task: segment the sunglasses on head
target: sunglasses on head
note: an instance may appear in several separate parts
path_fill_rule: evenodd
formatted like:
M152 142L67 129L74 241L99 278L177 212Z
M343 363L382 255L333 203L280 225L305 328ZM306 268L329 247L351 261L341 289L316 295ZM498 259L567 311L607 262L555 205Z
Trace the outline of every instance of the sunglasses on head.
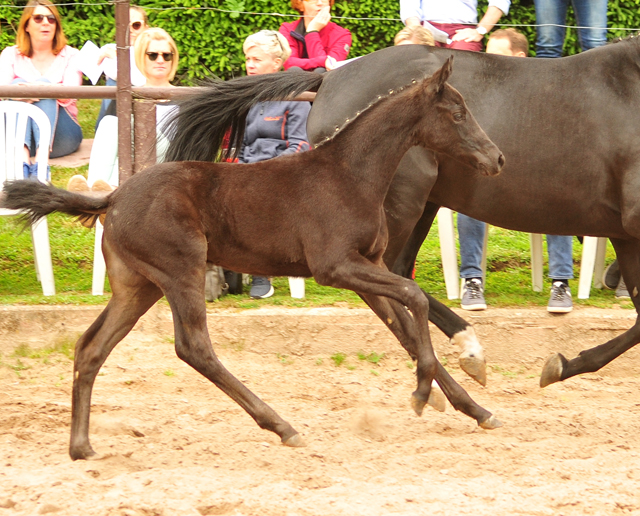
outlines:
M163 59L168 62L173 60L173 52L146 52L146 54L150 60L151 61L156 61L159 55L162 55Z
M45 18L46 18L49 24L56 24L57 21L54 15L48 15L36 14L31 17L31 18L34 22L38 24L42 23Z
M136 21L130 24L131 28L135 30L139 30L142 26L142 22L140 21Z

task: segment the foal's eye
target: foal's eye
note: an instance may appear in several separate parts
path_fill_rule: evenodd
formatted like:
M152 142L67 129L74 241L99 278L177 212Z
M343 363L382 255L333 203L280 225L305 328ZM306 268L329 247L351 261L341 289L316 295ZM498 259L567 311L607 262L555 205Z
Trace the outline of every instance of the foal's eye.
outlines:
M456 122L461 122L465 120L465 116L464 113L460 112L457 112L453 114L453 117Z

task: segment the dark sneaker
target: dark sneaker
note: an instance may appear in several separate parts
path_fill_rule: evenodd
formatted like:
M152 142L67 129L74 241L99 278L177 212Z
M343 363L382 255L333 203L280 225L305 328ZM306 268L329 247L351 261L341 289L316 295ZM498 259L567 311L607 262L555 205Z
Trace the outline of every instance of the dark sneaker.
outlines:
M484 298L482 280L475 278L466 279L462 291L461 308L467 310L485 310L487 306Z
M560 281L555 281L552 286L551 293L547 308L548 312L553 313L567 313L572 311L572 298L570 288L564 283Z
M621 275L617 258L604 270L602 280L603 285L608 289L613 290L617 288L621 279Z
M625 283L624 281L621 277L620 280L616 289L615 293L615 297L618 299L630 299L630 296Z
M263 299L271 297L274 293L274 289L270 281L267 277L253 276L250 294L251 298Z

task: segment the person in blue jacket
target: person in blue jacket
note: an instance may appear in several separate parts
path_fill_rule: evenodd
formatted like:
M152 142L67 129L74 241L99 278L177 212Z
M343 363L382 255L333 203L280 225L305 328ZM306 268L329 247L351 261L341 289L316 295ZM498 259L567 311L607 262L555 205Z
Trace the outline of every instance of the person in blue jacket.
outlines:
M309 102L289 101L272 101L259 103L251 108L247 117L243 143L238 159L239 163L253 163L285 154L301 152L310 149L306 132L306 122L311 107ZM292 51L286 38L276 31L263 30L247 37L243 45L247 75L255 75L279 72ZM253 276L250 296L254 298L267 298L273 295L274 291L270 278Z

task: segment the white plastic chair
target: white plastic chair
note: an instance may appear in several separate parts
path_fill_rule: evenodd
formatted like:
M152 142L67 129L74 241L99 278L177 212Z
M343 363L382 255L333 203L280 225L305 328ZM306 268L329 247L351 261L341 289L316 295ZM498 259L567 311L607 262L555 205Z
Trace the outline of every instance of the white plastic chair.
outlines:
M440 208L438 215L438 226L444 275L448 299L456 299L460 298L461 284L457 259L456 240L453 219L453 212L447 208ZM578 299L585 299L589 298L592 281L594 288L602 288L601 278L604 270L606 247L606 238L584 236L583 249L578 291ZM532 256L531 260L532 290L539 292L543 290L543 271L542 234L530 234L531 250ZM486 276L487 249L488 231L485 231L482 260L483 284Z
M38 171L38 180L46 183L49 148L51 139L51 124L44 112L39 108L26 102L12 101L0 101L0 188L3 188L4 182L24 178L23 168L24 156L24 144L27 127L28 118L31 118L38 127L40 132L39 151L37 155ZM50 248L47 218L44 217L31 226L31 232L34 251L34 258L37 277L42 286L43 294L47 296L55 294L55 288ZM19 210L0 209L0 216L13 216L21 214Z

